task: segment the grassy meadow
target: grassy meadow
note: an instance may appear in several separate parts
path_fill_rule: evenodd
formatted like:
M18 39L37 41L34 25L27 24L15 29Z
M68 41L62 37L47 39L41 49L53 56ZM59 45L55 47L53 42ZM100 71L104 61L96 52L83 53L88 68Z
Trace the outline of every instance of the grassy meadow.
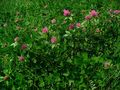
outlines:
M120 0L0 0L0 90L120 90Z

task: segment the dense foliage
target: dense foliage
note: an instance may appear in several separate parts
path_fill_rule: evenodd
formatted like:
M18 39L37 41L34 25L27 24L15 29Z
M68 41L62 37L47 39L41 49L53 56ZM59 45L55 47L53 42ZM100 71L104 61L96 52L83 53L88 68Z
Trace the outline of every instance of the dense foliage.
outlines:
M120 10L117 0L70 0L35 0L1 0L0 7L0 90L119 90L120 88L120 41Z

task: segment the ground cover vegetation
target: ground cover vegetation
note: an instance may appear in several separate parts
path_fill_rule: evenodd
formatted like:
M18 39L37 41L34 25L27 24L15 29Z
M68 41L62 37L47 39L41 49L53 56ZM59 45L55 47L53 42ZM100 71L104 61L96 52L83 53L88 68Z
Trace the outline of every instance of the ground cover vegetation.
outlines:
M1 0L0 3L0 90L120 90L120 9L119 0Z

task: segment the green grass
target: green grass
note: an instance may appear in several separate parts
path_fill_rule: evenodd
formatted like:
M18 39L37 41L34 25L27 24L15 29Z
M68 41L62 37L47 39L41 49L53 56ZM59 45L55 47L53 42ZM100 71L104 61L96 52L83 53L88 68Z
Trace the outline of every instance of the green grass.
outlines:
M110 9L115 10L119 10L120 9L119 5L119 1L111 0L1 0L0 3L0 90L120 90L120 50L119 46L120 36L119 38L120 32L120 15L111 15L108 13ZM85 16L89 14L91 9L95 9L99 13L99 17L97 19L93 19L93 22L85 22ZM78 22L83 23L84 27L79 29L75 29L78 31L67 31L67 26L71 23L76 23ZM72 20L66 18L67 22L64 26L63 22L66 16L63 16L63 12L64 8L70 10L73 16L71 16ZM45 35L41 34L41 29L46 26L49 28L49 34ZM52 36L56 36L58 40L56 44L51 44L50 39ZM17 56L24 55L25 57L25 62L20 63ZM27 50L23 51L20 48L23 43L26 43L28 46ZM110 63L109 69L104 69L104 64L106 61ZM99 28L103 31L99 34L94 33L95 28ZM14 43L14 39L17 35L20 39L18 44ZM57 23L54 25L51 24L51 20L55 18ZM9 76L9 80L4 80L4 76ZM17 26L22 27L21 31L16 29ZM35 28L39 28L37 32L33 32ZM15 22L17 18L22 20L21 21ZM87 31L84 33L81 31L86 29ZM16 14L19 13L19 15ZM66 37L63 36L66 35Z

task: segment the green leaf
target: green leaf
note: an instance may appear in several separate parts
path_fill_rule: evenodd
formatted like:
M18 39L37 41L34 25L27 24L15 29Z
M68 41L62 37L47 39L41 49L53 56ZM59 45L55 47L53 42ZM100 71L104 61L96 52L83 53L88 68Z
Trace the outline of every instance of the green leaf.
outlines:
M88 54L85 52L86 53L82 53L83 60L86 62L88 62Z
M26 20L25 25L29 25L30 23L31 22L27 21Z
M62 74L67 77L68 75L69 77L69 71L68 71L65 73Z
M73 82L74 84L74 80L69 80L69 85L70 87Z
M14 85L13 87L12 85L12 90L16 90Z
M45 85L44 81L41 79L40 80L40 84L39 85L40 87L44 87Z
M0 82L4 81L3 78L5 77L1 76L0 77Z
M72 21L74 19L71 17L69 17L69 20Z
M81 60L80 57L76 57L74 60L74 64L76 65L80 65L81 64Z
M19 44L16 42L14 43L13 43L9 46L13 46L14 48Z
M61 80L59 76L56 76L55 81L60 81Z

